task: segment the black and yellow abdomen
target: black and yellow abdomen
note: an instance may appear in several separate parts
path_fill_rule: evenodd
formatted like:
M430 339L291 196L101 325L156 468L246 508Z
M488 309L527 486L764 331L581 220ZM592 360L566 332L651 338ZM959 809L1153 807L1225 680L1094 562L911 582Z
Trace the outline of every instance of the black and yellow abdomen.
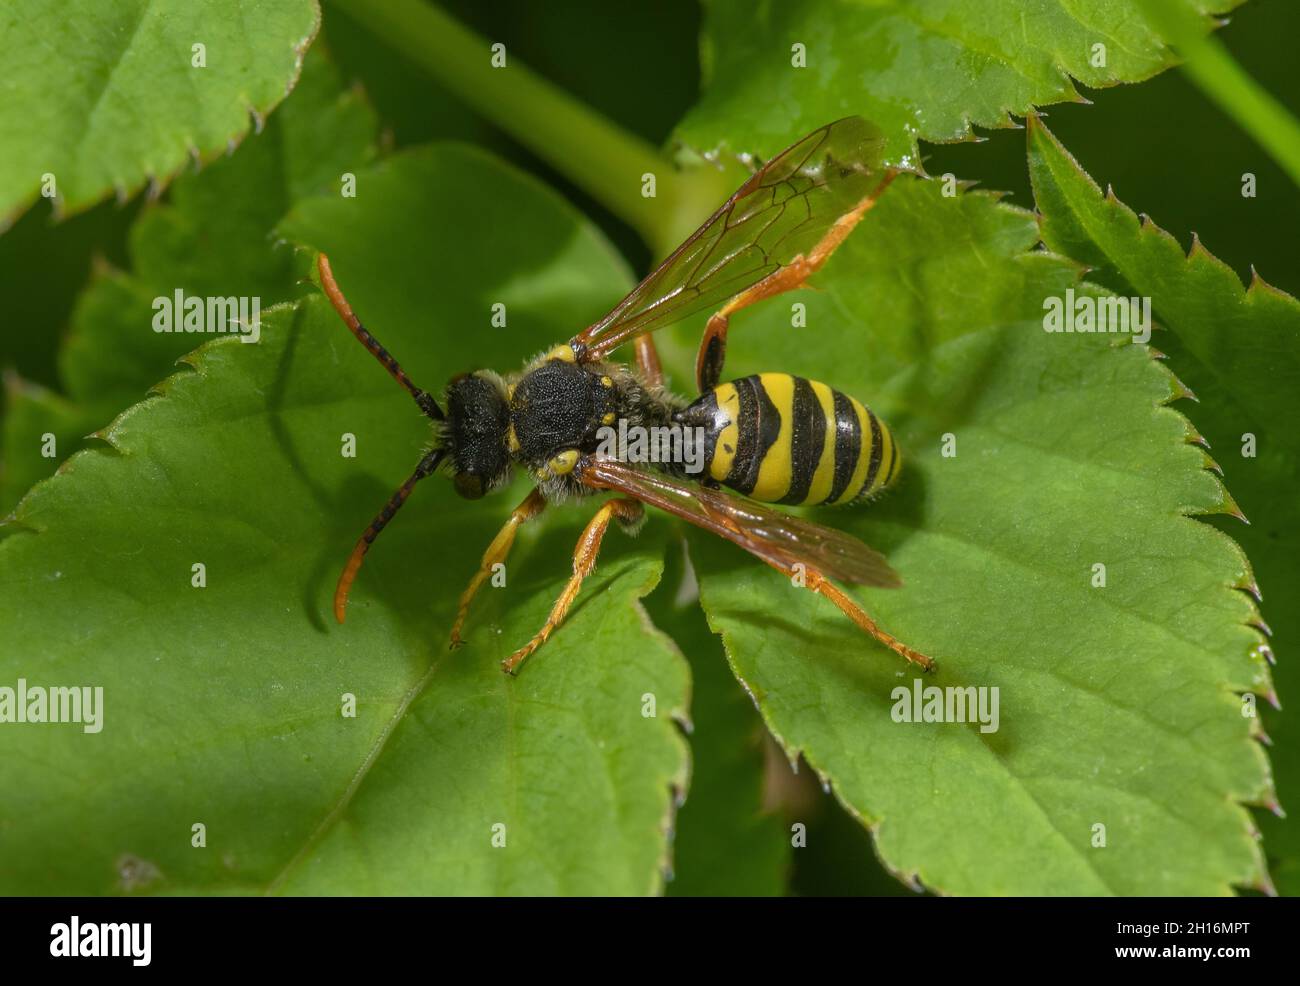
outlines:
M839 504L872 494L889 485L899 472L900 454L889 428L859 401L824 384L784 373L764 373L721 384L678 413L676 421L705 429L705 476L759 501L790 504Z

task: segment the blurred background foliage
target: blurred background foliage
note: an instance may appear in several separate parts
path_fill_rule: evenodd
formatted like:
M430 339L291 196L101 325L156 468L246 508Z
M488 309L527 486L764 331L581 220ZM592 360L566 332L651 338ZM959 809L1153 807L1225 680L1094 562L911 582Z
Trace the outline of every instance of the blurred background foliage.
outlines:
M1283 171L1177 70L1139 84L1085 92L1095 105L1058 104L1045 111L1054 134L1123 198L1154 217L1187 246L1193 232L1245 278L1253 262L1268 281L1292 293L1300 293L1300 266L1294 262L1300 203ZM592 0L491 0L449 0L441 5L478 32L503 43L523 61L632 133L661 144L696 99L700 80L697 49L701 12L696 0L640 0L612 5ZM0 294L8 300L11 323L24 329L0 338L0 363L34 382L57 387L53 359L76 297L96 258L124 267L126 233L139 207L139 198L125 205L109 202L56 226L45 204L31 210L0 241ZM390 148L414 145L433 139L459 139L479 144L542 176L595 218L637 269L645 268L651 258L644 244L592 199L446 92L427 73L392 51L341 10L332 9L322 33L345 77L361 85L383 121ZM1300 5L1290 0L1253 0L1237 10L1219 36L1241 64L1294 113L1300 113L1300 92L1289 47L1277 39L1300 36ZM1014 203L1032 208L1022 131L1012 129L982 132L983 142L925 146L925 166L931 174L951 173L1009 193ZM1248 171L1258 178L1257 198L1241 198L1241 176Z
M1282 169L1176 69L1141 84L1083 91L1094 105L1057 104L1046 111L1052 131L1099 179L1189 247L1193 232L1247 281L1253 264L1272 285L1300 294L1296 232L1300 227L1300 195ZM696 0L635 0L614 4L601 0L442 0L450 13L621 126L658 146L697 99L700 81L698 50L701 10ZM108 202L56 225L42 202L0 238L0 289L11 330L0 334L0 368L57 391L56 356L77 298L96 264L127 267L126 234L141 206L138 198L126 204ZM363 89L379 116L385 150L448 138L479 144L538 175L596 220L638 273L650 264L649 250L633 232L565 178L476 114L341 10L331 9L321 35L345 78ZM749 756L766 760L765 790L728 792L743 800L763 801L770 813L753 833L755 852L771 853L796 821L807 825L806 848L789 852L789 891L805 894L910 894L877 863L869 836L806 771L793 772L764 733L756 711L743 700L737 707L698 710L696 714L749 718L755 741ZM1300 36L1300 4L1292 0L1250 0L1218 35L1241 65L1298 116L1300 95L1290 40ZM1007 192L1011 202L1032 209L1023 130L982 131L980 142L923 146L925 169ZM694 881L715 847L692 842L688 807L683 814L677 861L697 859L689 868ZM701 624L691 636L697 676L702 652L726 678L722 646ZM668 576L648 605L652 613L670 611L678 580ZM696 773L726 771L725 755L696 749ZM1244 173L1257 176L1257 198L1241 197ZM709 893L706 881L669 891ZM780 892L780 886L755 884L743 892ZM732 887L745 885L734 875L723 878Z

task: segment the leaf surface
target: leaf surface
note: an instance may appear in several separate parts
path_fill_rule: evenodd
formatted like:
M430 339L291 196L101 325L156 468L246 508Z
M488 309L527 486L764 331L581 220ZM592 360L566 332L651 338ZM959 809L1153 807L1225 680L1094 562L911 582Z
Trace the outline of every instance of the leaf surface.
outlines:
M901 590L854 590L883 627L939 661L938 674L923 677L855 628L833 607L727 546L692 536L704 607L770 728L791 754L800 751L848 808L873 828L881 858L896 874L941 892L961 894L1215 894L1266 880L1245 803L1272 798L1268 767L1234 691L1269 687L1251 600L1234 587L1250 580L1246 558L1231 539L1189 515L1226 511L1230 504L1181 415L1167 405L1181 390L1143 346L1116 346L1105 336L1046 333L1042 321L1044 298L1090 289L1067 260L1037 251L1034 217L980 193L944 198L938 184L898 181L807 290L734 317L727 376L780 369L823 381L865 401L894 429L904 452L899 488L872 504L814 514L883 550L906 583ZM997 730L982 731L980 722L909 721L914 688L998 689ZM806 305L806 327L792 327L792 304ZM1105 587L1094 586L1098 563L1105 566Z
M1164 328L1151 341L1169 355L1169 365L1199 398L1185 410L1209 446L1230 491L1251 525L1230 522L1230 531L1248 553L1265 600L1264 611L1285 659L1291 641L1300 641L1300 615L1292 604L1300 593L1300 503L1294 493L1300 483L1300 441L1295 426L1300 417L1300 302L1256 277L1248 287L1194 237L1189 253L1168 233L1100 189L1041 122L1033 120L1029 132L1029 162L1045 243L1096 268L1090 276L1124 295L1150 299L1155 321ZM1300 834L1296 822L1267 816L1261 822L1280 891L1300 894ZM1300 792L1300 738L1292 721L1267 709L1266 729L1273 742L1279 792L1284 801ZM1283 696L1300 691L1299 665L1283 659L1276 671Z
M59 374L68 397L64 401L14 379L5 384L12 413L5 423L5 469L0 478L0 511L7 512L28 488L84 444L83 438L108 423L115 414L142 398L152 385L173 371L176 360L196 347L204 337L190 332L157 332L154 328L157 299L173 300L178 290L184 298L254 298L265 308L300 294L305 266L286 245L274 246L270 232L295 201L310 195L341 190L343 177L373 158L377 125L372 111L358 93L342 89L333 67L319 45L306 58L296 91L260 134L247 139L230 158L215 161L197 174L184 174L173 184L166 202L146 205L128 234L129 270L116 270L102 263L75 303L71 329L58 355ZM56 435L57 455L46 458L43 435Z
M769 156L803 134L837 118L858 113L880 126L888 139L887 156L893 163L918 165L917 140L950 141L972 137L971 126L1008 127L1010 117L1050 103L1081 100L1073 81L1095 88L1146 79L1174 63L1167 43L1126 0L881 0L869 3L708 0L701 44L704 82L702 98L678 128L677 138L701 151L724 148ZM1199 15L1203 29L1210 29L1209 12L1224 13L1241 0L1170 0Z
M640 894L661 888L676 794L686 785L689 758L674 717L685 714L689 677L679 653L646 619L635 602L658 580L663 549L651 532L634 542L614 532L569 622L513 681L498 662L539 629L565 575L584 512L564 509L521 533L502 589L485 588L471 617L464 649L445 650L457 596L521 489L482 504L462 501L441 478L422 485L367 558L343 627L328 615L334 580L356 536L412 467L430 434L407 397L355 341L321 297L264 312L260 344L225 338L207 345L155 396L122 415L104 434L112 448L83 451L24 500L0 548L0 682L104 687L104 729L89 735L74 725L13 725L0 731L6 797L0 807L0 886L8 893L158 892ZM334 259L342 283L414 302L405 310L358 304L379 336L433 387L488 345L522 355L596 315L626 288L626 272L597 234L552 193L482 154L454 146L402 155L361 176L359 199L323 198L298 214L300 229L321 218L361 256L396 261L370 289L343 249ZM528 316L493 334L483 298L529 299ZM357 436L357 458L340 455L344 433ZM657 696L657 717L641 715L646 693ZM192 587L196 562L205 565L206 588ZM195 824L204 825L204 848L193 847Z
M163 186L192 159L211 159L237 143L289 93L297 78L303 56L318 30L320 15L316 0L76 0L52 4L38 0L13 0L0 11L0 131L6 135L0 155L0 217L12 217L49 190L44 175L53 176L55 202L65 211L80 211L112 193L123 199L150 182Z
M690 744L693 758L690 792L677 817L673 843L673 879L666 888L670 896L772 896L784 894L791 865L790 831L776 812L765 805L769 778L765 755L766 735L750 697L736 686L718 638L710 630L692 590L693 575L677 588L667 580L646 604L656 624L667 629L690 663L692 682ZM681 550L672 550L668 557L669 571L684 569Z

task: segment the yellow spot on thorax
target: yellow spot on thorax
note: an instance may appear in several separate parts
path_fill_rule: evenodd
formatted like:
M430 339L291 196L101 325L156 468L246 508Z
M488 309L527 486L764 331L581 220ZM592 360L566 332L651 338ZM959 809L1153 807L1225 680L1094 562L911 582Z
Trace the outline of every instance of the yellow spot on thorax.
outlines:
M572 472L580 458L579 453L575 448L560 453L549 460L548 466L552 473L559 475L565 475Z

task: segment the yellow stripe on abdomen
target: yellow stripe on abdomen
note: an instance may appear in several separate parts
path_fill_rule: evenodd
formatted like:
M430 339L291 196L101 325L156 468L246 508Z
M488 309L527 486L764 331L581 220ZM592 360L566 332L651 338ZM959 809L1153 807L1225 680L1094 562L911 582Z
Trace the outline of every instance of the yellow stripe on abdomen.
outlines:
M763 373L716 386L674 417L680 424L706 429L710 453L704 477L758 500L771 503L800 504L848 503L873 494L891 484L899 473L900 453L891 431L863 403L822 383L783 373Z
M872 442L873 438L869 415L865 407L857 400L849 395L844 395L849 401L858 422L860 439L854 471L847 486L835 503L843 503L850 502L861 494L866 481L873 447Z
M822 449L813 478L810 484L805 503L816 504L825 502L832 490L834 476L836 431L835 426L834 397L832 389L825 384L815 381L808 381L822 409L825 422Z
M729 423L719 431L713 455L709 467L710 477L719 482L724 482L732 469L739 441L738 415L739 411L739 398L734 384L726 383L717 387L713 392L719 411L725 416Z
M899 454L897 445L891 432L883 420L877 419L883 444L883 448L878 470L874 477L870 477L866 488L862 490L862 495L869 496L881 490L892 481L897 472Z
M785 496L790 489L792 473L791 457L793 433L792 420L795 378L787 374L777 373L764 373L757 376L758 383L779 415L780 425L775 440L761 460L755 485L750 494L753 498L765 502L776 502Z

